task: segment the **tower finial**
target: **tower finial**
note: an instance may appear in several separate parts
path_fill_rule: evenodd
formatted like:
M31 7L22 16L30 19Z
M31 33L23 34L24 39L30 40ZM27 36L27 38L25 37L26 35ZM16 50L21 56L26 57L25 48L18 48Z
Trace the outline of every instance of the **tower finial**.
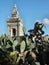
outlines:
M16 8L16 4L15 3L14 8Z
M12 14L16 14L17 13L16 4L15 4L13 9Z
M16 7L16 5L15 3L12 13L12 17L17 17L19 14Z

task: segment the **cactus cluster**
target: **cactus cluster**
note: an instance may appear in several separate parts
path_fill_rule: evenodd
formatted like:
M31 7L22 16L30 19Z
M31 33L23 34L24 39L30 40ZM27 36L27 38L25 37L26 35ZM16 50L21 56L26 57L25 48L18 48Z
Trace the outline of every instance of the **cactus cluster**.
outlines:
M12 37L4 35L1 35L0 38L0 65L42 65L38 57L39 55L39 57L44 53L40 52L43 51L43 46L42 45L46 43L44 41L43 43L42 36L44 33L44 31L42 29L44 25L45 24L43 24L36 22L32 33L29 35L25 35L22 37ZM45 47L46 47L46 46L45 45ZM39 50L40 50L40 51L39 52ZM40 56L40 54L41 54L41 55ZM44 65L44 64L43 63L43 65Z

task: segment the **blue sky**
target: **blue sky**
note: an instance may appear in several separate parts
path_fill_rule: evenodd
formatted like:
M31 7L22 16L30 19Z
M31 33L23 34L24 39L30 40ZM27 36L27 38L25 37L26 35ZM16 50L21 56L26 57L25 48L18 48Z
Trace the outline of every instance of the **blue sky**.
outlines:
M13 11L14 4L16 4L17 8L18 11L20 16L22 19L24 23L25 28L26 26L26 31L30 30L28 29L33 29L34 28L34 24L37 20L44 23L47 27L47 31L44 27L43 29L45 32L45 34L49 34L49 0L0 0L0 34L2 34L6 33L7 35L7 20L8 16L11 17L12 9Z

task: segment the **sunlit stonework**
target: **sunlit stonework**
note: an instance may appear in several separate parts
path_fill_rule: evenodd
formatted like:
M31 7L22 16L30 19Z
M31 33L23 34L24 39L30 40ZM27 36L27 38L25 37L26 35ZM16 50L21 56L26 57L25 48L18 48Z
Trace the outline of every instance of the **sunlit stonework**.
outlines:
M22 21L16 8L16 6L15 4L12 12L12 16L10 18L9 17L7 21L8 31L8 35L13 36L23 36L23 21Z

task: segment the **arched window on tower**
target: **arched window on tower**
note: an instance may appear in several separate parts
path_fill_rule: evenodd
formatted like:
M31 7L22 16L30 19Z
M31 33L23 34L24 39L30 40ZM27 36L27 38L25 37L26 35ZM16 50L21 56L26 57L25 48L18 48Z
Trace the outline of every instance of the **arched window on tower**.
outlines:
M13 35L14 36L16 36L16 29L14 28L12 29Z

